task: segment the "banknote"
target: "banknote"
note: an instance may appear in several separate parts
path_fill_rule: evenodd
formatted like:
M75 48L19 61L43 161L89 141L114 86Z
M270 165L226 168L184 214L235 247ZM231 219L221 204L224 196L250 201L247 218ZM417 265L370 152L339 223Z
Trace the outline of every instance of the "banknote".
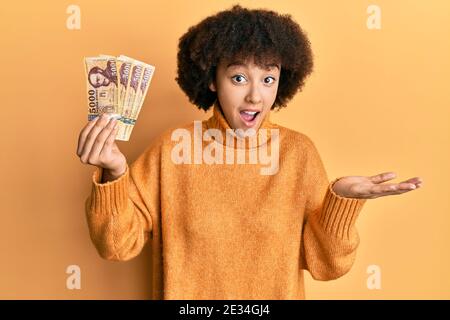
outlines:
M89 121L104 113L108 113L113 115L117 118L121 116L118 110L118 88L117 90L118 78L116 65L116 61L114 57L85 57L85 69L87 88L88 112L88 119Z
M101 54L97 57L93 57L85 58L87 86L88 90L88 120L92 120L97 116L103 113L108 113L118 120L118 131L116 135L116 140L129 141L131 133L137 120L150 84L155 68L156 67L124 55L114 56Z
M155 68L151 65L145 64L144 67L144 71L143 76L141 82L139 86L137 97L133 108L132 117L134 119L136 119L144 102L148 90L152 79Z
M149 87L155 69L154 66L145 63L141 61L124 56L120 56L125 59L133 60L134 65L143 66L142 75L138 84L137 89L135 93L133 104L130 109L131 111L128 117L128 123L127 123L125 136L129 138L131 134L137 119L142 106ZM134 93L134 88L129 92Z
M116 61L118 73L118 91L119 113L122 114L122 108L124 104L124 101L127 90L130 80L130 76L133 65L133 62L119 57Z
M133 64L130 74L130 79L127 88L124 100L122 107L122 116L121 120L124 124L122 131L120 127L117 135L121 140L128 141L130 137L127 135L128 129L127 130L128 125L133 124L131 117L132 109L137 95L138 87L142 77L143 73L143 66L138 64Z

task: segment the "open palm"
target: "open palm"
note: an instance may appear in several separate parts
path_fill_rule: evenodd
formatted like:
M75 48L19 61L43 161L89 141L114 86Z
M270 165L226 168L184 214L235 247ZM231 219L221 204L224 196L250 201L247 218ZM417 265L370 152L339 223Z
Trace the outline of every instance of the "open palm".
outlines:
M383 196L396 195L404 193L420 188L423 182L420 177L416 177L397 183L383 183L393 179L397 176L394 172L385 172L377 175L365 177L366 176L350 176L342 177L333 184L332 188L334 192L340 196L350 198L371 199L381 197Z

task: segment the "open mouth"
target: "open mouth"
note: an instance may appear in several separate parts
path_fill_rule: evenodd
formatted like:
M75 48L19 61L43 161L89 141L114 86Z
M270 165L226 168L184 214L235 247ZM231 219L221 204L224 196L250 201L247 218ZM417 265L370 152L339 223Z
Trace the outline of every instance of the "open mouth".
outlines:
M256 119L257 119L260 113L259 111L241 111L240 114L241 118L246 125L246 126L251 127L256 123Z

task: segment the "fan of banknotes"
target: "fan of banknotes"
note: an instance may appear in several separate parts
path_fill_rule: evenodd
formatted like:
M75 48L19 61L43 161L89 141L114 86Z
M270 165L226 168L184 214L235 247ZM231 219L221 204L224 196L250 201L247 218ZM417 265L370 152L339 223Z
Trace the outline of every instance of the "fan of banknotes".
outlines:
M134 127L149 87L155 68L154 66L145 63L129 57L122 55L118 57L107 55L100 55L97 57L87 57L84 59L87 84L88 114L88 120L91 121L103 113L107 113L118 120L118 131L116 136L116 140L129 141L131 133Z

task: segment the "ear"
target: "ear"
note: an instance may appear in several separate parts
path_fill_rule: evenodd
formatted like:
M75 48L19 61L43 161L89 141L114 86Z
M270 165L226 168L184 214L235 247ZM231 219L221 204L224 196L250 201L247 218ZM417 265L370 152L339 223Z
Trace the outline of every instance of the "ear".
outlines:
M214 81L210 83L209 88L211 91L215 92L216 90L215 84Z

